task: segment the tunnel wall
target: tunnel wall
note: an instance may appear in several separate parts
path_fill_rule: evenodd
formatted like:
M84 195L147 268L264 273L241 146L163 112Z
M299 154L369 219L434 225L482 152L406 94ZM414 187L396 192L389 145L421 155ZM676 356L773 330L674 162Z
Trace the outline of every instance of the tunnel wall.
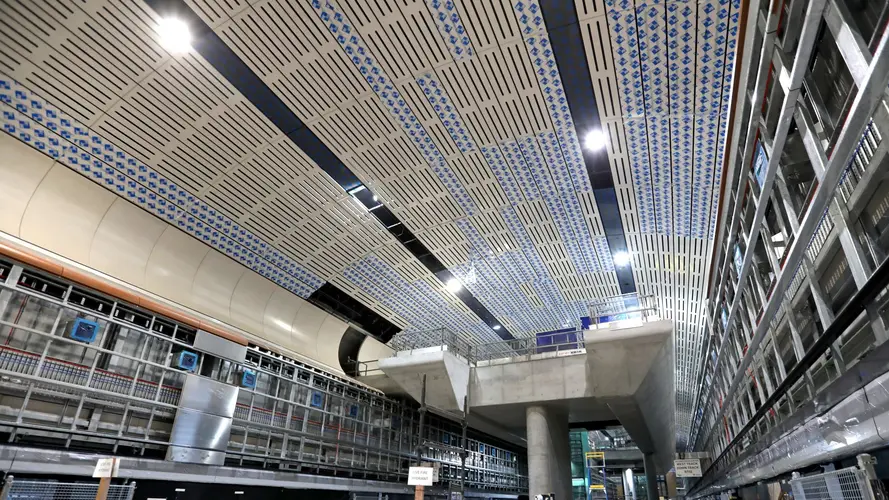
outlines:
M109 276L232 326L291 353L322 365L327 370L342 374L338 358L338 348L347 324L231 259L227 256L98 185L40 152L6 134L0 134L0 180L5 187L0 202L0 231Z

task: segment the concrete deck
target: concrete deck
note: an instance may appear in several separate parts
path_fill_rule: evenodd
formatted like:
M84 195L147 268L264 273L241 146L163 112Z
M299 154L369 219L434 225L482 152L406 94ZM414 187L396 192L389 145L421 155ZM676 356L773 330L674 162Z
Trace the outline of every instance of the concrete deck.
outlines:
M591 330L584 333L586 352L567 356L545 353L479 362L472 366L465 360L438 348L415 351L409 355L403 353L379 362L381 370L391 378L361 379L366 383L375 385L385 391L395 382L407 393L419 401L422 373L427 373L427 404L446 410L456 410L457 398L462 398L461 384L467 384L471 413L475 417L498 425L508 434L524 434L525 410L528 406L544 404L564 409L572 422L620 421L643 453L655 453L657 465L662 473L669 470L675 450L674 414L675 410L672 328L671 321L656 321L637 327L612 330ZM455 365L468 366L465 382Z

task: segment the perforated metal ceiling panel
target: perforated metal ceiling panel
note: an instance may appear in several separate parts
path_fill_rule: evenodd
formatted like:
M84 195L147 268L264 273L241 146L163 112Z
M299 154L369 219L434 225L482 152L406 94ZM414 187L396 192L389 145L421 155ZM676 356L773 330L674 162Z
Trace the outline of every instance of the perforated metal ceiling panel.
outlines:
M588 172L575 124L587 117L573 116L565 86L574 84L553 53L562 33L549 32L537 0L448 1L426 0L332 2L317 0L186 0L188 5L290 112L378 197L505 327L518 337L578 324L591 300L620 293L602 215ZM328 174L212 65L196 54L172 57L158 45L157 14L142 3L119 0L1 1L7 16L0 18L0 77L7 89L3 118L5 130L33 143L36 131L56 139L61 160L304 297L327 280L394 323L409 330L448 327L474 342L495 340L498 336ZM737 24L737 0L663 2L575 0L576 14L600 124L606 131L617 213L632 257L633 277L640 293L657 296L665 313L675 320L680 427L685 427L701 344L705 279L715 223Z

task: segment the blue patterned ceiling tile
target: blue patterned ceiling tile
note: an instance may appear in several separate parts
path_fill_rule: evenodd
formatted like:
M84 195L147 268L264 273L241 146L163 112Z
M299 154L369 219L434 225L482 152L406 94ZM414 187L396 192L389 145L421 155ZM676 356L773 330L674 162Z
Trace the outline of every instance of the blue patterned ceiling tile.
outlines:
M570 319L572 315L567 303L564 298L561 292L554 281L550 280L543 280L534 283L534 287L538 295L551 311L551 315L555 315L558 319L553 323L556 328L566 319Z
M645 119L626 119L625 124L628 146L628 150L632 173L635 196L640 225L640 232L652 234L656 232L656 222L652 200L653 194L649 163L649 154L645 123Z
M518 142L513 140L509 140L500 143L504 158L515 176L516 180L524 195L530 201L534 201L541 197L540 191L520 148Z
M579 143L558 68L542 17L528 16L527 13L541 13L537 0L520 0L513 3L519 23L523 26L523 35L530 59L534 68L542 94L547 104L547 109L552 120L555 133L561 145L561 152L576 190L582 192L592 191L585 163L582 156Z
M397 275L391 267L374 256L370 255L354 264L351 268L351 272L344 276L349 279L379 301L413 324L422 324L435 321L432 311L427 307L421 306L413 290L403 279L386 277L391 273Z
M601 236L593 238L593 243L600 260L600 267L601 271L608 272L614 271L613 258L606 237Z
M519 326L520 333L528 333L534 330L535 321L531 314L531 304L527 302L521 294L516 293L517 283L511 281L509 274L499 266L496 258L488 258L476 266L481 281L489 285L489 294L498 312L494 313L498 318L508 318Z
M671 116L672 140L673 172L672 181L673 191L674 225L677 236L688 237L690 228L689 222L690 210L692 203L692 185L694 170L692 156L694 142L693 129L694 117L689 114Z
M541 146L552 177L557 190L557 195L560 199L569 223L564 228L563 239L567 237L566 244L571 240L577 241L578 252L577 256L582 256L585 261L585 269L595 270L599 267L596 256L591 246L591 236L586 221L586 216L577 199L576 193L571 183L571 179L564 175L566 169L559 148L559 144L553 133L549 132L538 134L538 141Z
M483 156L501 187L505 193L509 202L515 204L524 201L524 197L502 152L495 144L489 146L481 146L480 150Z
M460 16L454 1L450 0L426 0L426 4L430 11L435 21L441 36L455 60L459 60L469 58L474 55L471 41Z
M458 181L456 176L418 119L385 72L379 65L358 33L335 4L327 0L312 0L313 7L332 35L361 74L367 75L367 83L377 95L383 105L402 128L421 153L429 166L464 212L470 215L476 211L476 204L464 186Z
M528 234L526 229L516 214L513 208L509 207L505 207L500 211L506 225L519 245L526 260L530 263L531 267L536 275L535 279L544 279L550 277L546 267L539 255L533 242Z
M669 90L666 26L664 22L666 15L665 5L649 2L636 4L635 16L639 45L639 51L646 116L649 167L653 200L653 213L657 233L670 235L673 231L672 210L671 168L672 160L670 149L670 131L668 98Z
M517 328L513 328L520 334L528 333L537 329L537 325L542 321L547 321L544 316L545 311L536 311L524 295L518 291L520 282L515 279L513 274L502 263L505 255L495 256L477 229L471 221L462 219L455 222L464 236L482 257L476 261L476 271L480 280L487 284L491 287L485 290L480 284L474 285L482 294L483 298L479 297L492 312L496 316L500 318L512 318ZM475 294L471 285L467 284L467 288ZM462 265L461 269L465 271L466 265Z
M520 27L523 36L526 36L547 30L540 7L536 0L514 0L513 5Z
M174 223L183 230L252 269L260 268L259 273L281 284L305 299L324 282L301 267L295 271L296 276L275 267L257 266L256 262L264 262L248 247L237 241L237 233L230 231L226 233L213 230L189 210L169 204L162 195L141 183L161 179L165 185L174 186L164 178L113 145L87 127L80 124L23 87L11 78L0 74L0 100L8 107L2 116L4 129L30 145L59 159L70 168L77 170L93 181L164 220ZM176 200L191 201L191 207L197 203L197 198L181 190ZM293 277L302 278L291 282ZM40 125L31 125L36 120ZM22 133L24 129L33 133Z
M475 150L475 145L463 123L461 117L449 98L442 85L431 72L420 76L416 81L428 101L460 151L466 152Z
M487 255L492 253L492 250L480 232L466 219L459 219L455 221L455 223L464 235L474 251L483 255Z
M719 115L704 115L695 117L695 145L694 172L692 198L691 221L690 235L694 238L705 238L709 221L710 195L713 188L713 177L715 165L715 157L717 145L717 132L719 128Z
M652 186L657 220L658 234L673 235L672 179L672 159L670 143L670 123L667 115L653 116L648 122L649 138L651 149Z
M550 161L554 161L556 154L552 152L552 147L544 147L543 155L534 137L519 138L520 148L534 178L541 191L543 199L551 215L551 219L558 231L563 244L572 262L580 274L588 272L586 263L578 245L569 220L569 216L561 202L560 195L551 177L558 169L548 168L544 155L549 151ZM545 133L538 136L542 141L546 141Z
M507 251L502 257L507 258L509 263L505 264L512 273L518 283L527 283L533 281L535 278L534 272L531 268L531 265L521 250Z
M735 66L740 12L740 0L731 0L731 14L729 18L729 24L727 38L726 61L722 89L722 104L720 108L720 126L717 140L718 144L715 163L713 184L715 192L711 198L710 217L708 223L707 237L712 240L715 236L718 214L718 205L719 201L718 190L722 180L724 158L728 141L727 128L732 91L732 82Z

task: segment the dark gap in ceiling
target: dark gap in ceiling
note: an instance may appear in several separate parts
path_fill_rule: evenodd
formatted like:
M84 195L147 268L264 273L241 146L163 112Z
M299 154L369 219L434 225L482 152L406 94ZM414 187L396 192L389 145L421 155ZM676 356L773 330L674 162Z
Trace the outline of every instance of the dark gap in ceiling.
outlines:
M563 0L541 0L540 5L550 42L560 75L575 129L582 146L584 137L591 130L598 129L605 133L600 119L579 22L574 2L567 2ZM594 152L582 147L583 156L610 251L612 256L620 252L629 252L620 216L620 212L607 150ZM632 263L622 266L615 266L621 293L636 293L636 286L632 271Z
M328 312L338 317L346 319L384 343L388 342L394 335L401 331L401 329L335 286L329 283L325 283L309 297L309 301Z

